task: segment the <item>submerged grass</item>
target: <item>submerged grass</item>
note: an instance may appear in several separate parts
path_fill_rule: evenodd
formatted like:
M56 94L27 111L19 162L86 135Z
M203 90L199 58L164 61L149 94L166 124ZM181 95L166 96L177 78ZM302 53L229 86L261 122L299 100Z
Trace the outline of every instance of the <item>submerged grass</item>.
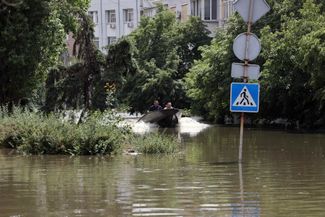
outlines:
M174 137L157 134L148 134L144 136L134 135L127 126L121 127L120 123L120 119L110 113L103 113L95 112L90 115L81 123L77 124L72 121L66 121L58 114L46 114L28 111L16 107L12 112L8 112L5 107L0 107L0 146L3 147L15 149L20 153L27 154L59 154L82 155L102 155L119 153L127 143L138 152L149 154L171 154L178 151L178 143Z
M31 112L17 108L11 113L7 112L4 108L1 108L0 115L0 143L3 147L16 149L20 152L26 154L62 154L83 155L106 154L111 154L118 151L126 136L129 132L123 128L118 128L114 122L102 124L100 120L103 120L104 114L96 113L92 114L82 123L78 125L72 122L62 120L59 115L55 114L45 115L41 113Z
M141 153L148 154L172 154L177 152L179 147L179 143L177 141L175 137L172 137L167 135L163 135L156 133L152 133L154 134L147 134L143 136L138 136L133 139L132 144L134 144L136 150Z

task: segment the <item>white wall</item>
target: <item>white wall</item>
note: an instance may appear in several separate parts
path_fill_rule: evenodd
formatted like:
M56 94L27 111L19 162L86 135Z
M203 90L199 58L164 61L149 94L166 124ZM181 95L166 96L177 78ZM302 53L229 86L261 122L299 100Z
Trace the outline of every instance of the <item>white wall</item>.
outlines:
M176 11L182 12L182 5L187 4L188 8L187 13L191 16L191 0L91 0L90 7L88 11L98 11L98 22L95 27L95 35L99 40L99 48L104 51L103 47L107 46L108 42L108 37L116 37L117 39L132 32L139 25L140 19L140 12L142 9L146 12L150 12L154 15L155 10L156 9L149 7L155 3L160 2L164 4L168 4L168 8L176 7ZM218 7L217 20L204 21L213 36L218 27L222 27L224 24L224 11L223 2L231 2L232 5L232 0L218 0ZM116 24L111 26L107 21L106 12L108 10L115 10L116 14ZM129 23L124 21L124 9L133 9L133 22ZM202 19L204 20L204 0L201 0L201 9Z
M89 7L88 11L98 11L98 22L95 27L95 37L99 37L99 48L103 51L106 51L102 48L108 45L108 37L114 37L119 38L130 33L132 31L139 25L140 17L140 0L91 0L90 9ZM106 10L115 10L116 14L116 18L115 29L114 25L110 25L107 21ZM128 23L124 22L124 9L133 9L133 21Z

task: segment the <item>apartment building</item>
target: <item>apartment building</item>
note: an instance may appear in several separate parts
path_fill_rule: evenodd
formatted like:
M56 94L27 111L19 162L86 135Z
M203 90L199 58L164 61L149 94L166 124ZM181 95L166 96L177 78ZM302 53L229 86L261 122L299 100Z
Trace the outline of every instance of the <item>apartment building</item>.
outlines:
M159 3L163 4L171 10L175 12L176 18L182 22L188 20L189 16L195 16L200 17L212 34L214 34L217 29L224 27L228 18L232 14L234 10L233 5L234 0L146 0L150 6L146 8L146 3L141 10L144 11L143 15L148 16L154 16L155 12L155 4Z
M140 21L140 0L92 0L88 12L89 16L91 17L95 25L95 43L100 50L105 50L102 48L113 43L119 38L125 35L127 35L137 27Z
M155 15L157 7L155 6L158 4L162 4L166 7L170 9L171 11L175 12L176 18L177 19L183 22L187 20L191 14L190 13L190 1L188 0L145 0L147 1L143 1L143 4L141 9L142 11L142 15L145 16L149 16L151 17Z
M104 52L104 47L113 43L119 38L125 35L127 35L136 28L139 24L141 16L148 16L152 17L156 14L157 4L162 4L175 13L177 19L181 22L188 20L190 16L199 16L213 35L217 29L224 26L228 18L233 12L233 0L92 0L88 12L90 16L95 24L95 44Z
M207 27L213 34L219 28L225 27L224 26L227 20L232 14L234 10L233 4L234 0L190 0L191 14L191 16L196 16L200 17L207 26Z

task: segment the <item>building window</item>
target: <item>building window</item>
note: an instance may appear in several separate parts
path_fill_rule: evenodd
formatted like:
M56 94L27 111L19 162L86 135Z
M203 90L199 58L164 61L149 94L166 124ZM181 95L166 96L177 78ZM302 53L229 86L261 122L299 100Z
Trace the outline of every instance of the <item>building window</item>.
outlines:
M153 9L145 9L142 11L143 15L144 16L149 17L153 17Z
M210 20L210 8L211 10L210 4L210 0L205 0L204 3L204 19L206 20Z
M97 24L98 22L98 12L96 11L89 11L88 14L94 23Z
M112 45L113 44L117 41L116 37L108 37L108 45Z
M217 0L211 0L211 4L210 2L211 6L212 18L212 20L217 20L217 8L218 10L217 4Z
M201 18L202 17L201 14L201 0L193 0L191 3L191 14L192 16L196 16Z
M106 13L106 19L107 23L116 23L116 14L115 10L107 10Z
M225 20L229 18L233 13L234 9L233 2L233 0L224 0L224 11L223 9L224 13L224 18Z
M183 22L188 20L188 4L185 4L181 6L181 21Z
M99 48L99 38L97 37L95 37L93 41L96 47Z
M122 10L124 11L124 23L132 22L133 20L133 9L126 9Z
M204 3L204 20L217 20L217 13L218 9L217 0L205 0Z

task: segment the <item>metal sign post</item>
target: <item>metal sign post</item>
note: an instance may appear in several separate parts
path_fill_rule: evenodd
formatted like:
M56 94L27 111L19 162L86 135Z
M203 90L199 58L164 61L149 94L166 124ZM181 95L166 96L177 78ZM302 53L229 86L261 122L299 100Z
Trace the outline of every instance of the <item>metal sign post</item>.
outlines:
M237 0L234 4L235 9L242 17L247 24L248 28L246 33L243 33L236 37L234 41L233 49L236 57L245 63L233 63L231 73L232 77L237 78L243 78L243 84L247 83L249 79L257 80L259 77L259 66L257 65L249 64L249 62L255 59L259 54L261 49L261 45L259 39L251 31L252 24L266 14L270 9L270 7L265 0ZM231 97L230 110L233 112L241 112L240 125L239 157L239 162L242 162L243 136L244 132L244 118L245 120L244 112L258 112L259 99L254 98L247 87L243 87L241 91L233 96L233 83L232 85L231 92ZM257 83L258 87L258 91L257 95L259 98L259 86Z

